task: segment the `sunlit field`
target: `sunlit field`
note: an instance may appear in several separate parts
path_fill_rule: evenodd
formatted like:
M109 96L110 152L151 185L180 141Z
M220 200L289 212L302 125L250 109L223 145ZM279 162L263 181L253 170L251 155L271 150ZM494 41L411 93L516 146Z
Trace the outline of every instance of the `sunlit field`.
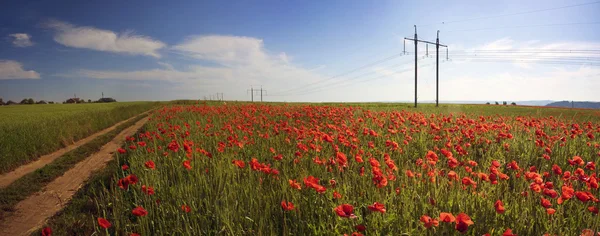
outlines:
M107 184L88 189L74 201L88 202L79 211L88 214L85 218L73 216L72 207L49 223L56 232L138 234L309 235L415 235L482 234L498 235L514 233L520 235L578 235L585 229L600 229L598 184L596 164L600 156L600 127L598 114L594 111L539 108L450 105L439 109L429 106L418 109L388 105L270 105L236 104L210 106L200 104L169 106L157 111L138 136L129 138L124 148L117 150ZM571 120L576 116L587 121Z
M128 102L126 103L64 104L30 105L0 106L0 174L9 171L42 155L47 154L102 129L107 128L118 122L147 110L156 105L148 102Z

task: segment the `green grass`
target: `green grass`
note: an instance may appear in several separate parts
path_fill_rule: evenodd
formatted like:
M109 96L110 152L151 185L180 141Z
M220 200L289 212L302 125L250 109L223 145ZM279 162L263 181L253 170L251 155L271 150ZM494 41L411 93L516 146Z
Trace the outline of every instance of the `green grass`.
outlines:
M0 174L8 172L23 164L36 160L40 156L50 153L103 129L107 128L116 123L153 108L157 103L143 102L123 102L125 103L91 104L60 104L0 106Z
M0 221L9 212L13 211L13 207L20 201L25 199L32 194L41 190L44 186L60 176L79 162L96 152L100 150L102 146L110 141L122 131L148 115L144 114L133 119L118 126L113 130L96 138L89 142L65 154L51 163L37 170L22 177L4 188L0 189Z
M293 104L283 108L280 104L221 107L209 102L210 108L184 106L152 119L144 128L153 138L142 138L148 146L115 157L115 161L95 176L80 190L67 208L49 221L48 225L59 235L105 233L124 235L134 232L144 235L156 234L291 235L334 235L351 234L357 224L367 225L366 235L458 235L453 224L440 222L439 228L425 229L419 219L424 214L437 219L440 212L467 213L475 222L466 235L500 234L509 227L517 235L540 235L546 233L561 235L577 235L585 228L599 229L598 216L588 212L587 207L600 205L592 202L582 203L575 197L560 205L547 195L556 211L555 215L548 215L540 203L541 194L532 191L528 188L533 181L522 177L534 165L539 173L550 172L542 181L554 183L554 188L560 196L562 185L570 183L576 191L589 191L580 180L565 181L550 170L553 163L572 173L579 167L588 175L598 174L598 169L590 170L581 166L570 166L567 161L577 155L588 161L598 162L598 132L594 131L600 122L597 111L526 107L471 105L444 105L438 109L430 105L422 105L416 109L396 104L351 104L373 111L370 116L366 110L326 107L322 103L306 109L303 104ZM330 144L320 140L313 141L312 134L299 138L299 130L314 130L317 125L322 132L347 135L347 129L358 134L358 148L364 150L380 162L382 171L388 168L383 160L383 153L388 153L399 169L393 172L397 179L381 189L374 186L367 153L363 155L365 163L358 163L354 159L357 150L334 141L348 158L348 167L341 173L334 164L329 172L326 166L314 164L313 157L335 158L335 152ZM479 165L471 167L474 173L490 173L489 168L493 159L502 163L498 170L511 178L492 184L472 175L463 167L452 169L447 165L447 159L437 151L440 160L435 165L435 182L429 182L427 167L416 165L417 159L425 159L426 151L444 148L447 139L459 144L470 153L463 156L450 148L459 162L476 161ZM535 146L535 129L517 120L515 116L523 116L550 137L563 135L563 131L570 132L571 124L578 123L586 132L574 138L567 138L564 147L553 141L551 160L541 158L545 148ZM182 150L184 140L194 142L194 148L205 149L213 154L212 159L194 151L191 170L183 169L182 162L188 158ZM278 178L250 169L248 162L254 157L280 171ZM478 187L462 189L461 181L451 181L438 172L457 171L460 177L472 177ZM343 203L354 204L356 219L339 218L332 209ZM321 195L303 184L302 179L310 175L320 178L327 191ZM322 146L321 153L309 149L298 162L294 161L298 142ZM124 191L116 186L118 179L130 174L138 175L140 182ZM254 143L246 143L242 148L234 144L222 152L218 151L219 142L228 143L230 136L238 140L252 139ZM407 128L406 134L412 137L408 145L403 145L405 133L389 134L387 128L399 121L397 129ZM384 214L368 212L367 206L376 201L383 203L388 211ZM96 217L105 217L114 225L107 231L97 226ZM284 212L278 204L283 200L292 202L298 207L294 212ZM130 210L140 205L150 212L148 216L134 217ZM423 119L443 127L441 133L433 133L428 125L418 125ZM506 210L504 214L496 213L492 204L498 199L503 200ZM399 142L403 152L391 151L385 144L387 140ZM149 196L140 191L143 184L154 187L157 194ZM404 122L390 118L390 113L403 109ZM181 147L177 153L166 150L173 138ZM507 168L506 164L515 160L522 169L521 173ZM499 132L510 132L514 138L496 141ZM289 188L288 179L298 180L303 190ZM381 136L375 137L362 134L365 127L375 130ZM274 161L270 146L284 156L282 161ZM424 178L407 178L405 169L421 174ZM242 160L247 164L243 170L234 166L231 160ZM274 127L286 121L289 131L279 127L279 134L275 134ZM150 170L144 166L149 159L156 163L156 170ZM180 209L183 204L189 205L193 212L185 213ZM464 137L468 130L474 130L475 139ZM333 190L342 194L342 199L332 199ZM587 131L595 132L596 139L587 139ZM492 140L489 144L476 142L482 138ZM365 176L359 176L359 167L365 167ZM329 185L329 179L337 180L336 188ZM369 141L375 142L375 149L366 147ZM129 164L129 170L123 172L121 164ZM449 123L442 122L442 116L447 118L452 114ZM440 135L443 141L434 141L435 135ZM523 197L520 192L529 192L529 197ZM269 139L259 136L269 132ZM162 135L158 127L168 130ZM169 152L168 157L163 156L164 150ZM588 120L593 128L586 128ZM430 198L435 200L435 205L430 204ZM597 196L598 189L591 191ZM364 123L356 122L360 117Z

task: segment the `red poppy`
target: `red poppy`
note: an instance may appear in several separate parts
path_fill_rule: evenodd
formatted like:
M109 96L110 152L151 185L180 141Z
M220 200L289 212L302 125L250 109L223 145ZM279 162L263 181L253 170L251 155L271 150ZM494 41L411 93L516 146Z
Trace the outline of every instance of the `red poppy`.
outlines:
M238 167L240 168L244 168L245 166L245 162L241 160L233 160L232 163Z
M505 211L505 207L504 209L503 202L501 200L497 200L494 205L495 209L498 214L503 214Z
M591 213L597 214L599 213L599 209L595 206L590 206L586 209L588 209L588 211L593 212Z
M512 230L509 228L508 227L502 235L503 236L518 236L515 234L513 234Z
M290 186L295 189L299 190L301 189L301 185L295 180L288 180Z
M120 148L119 147L118 151L121 155L122 154L126 153L126 149Z
M581 191L577 191L576 193L575 191L575 195L580 201L585 202L589 201L591 199L586 192Z
M186 170L190 170L192 169L191 164L192 163L188 160L184 161L183 164L184 168L188 169Z
M550 201L544 198L541 198L541 205L545 208L550 208L552 205Z
M355 228L357 231L362 232L366 231L366 226L365 226L362 224L358 225L356 225Z
M282 206L283 210L287 211L291 211L295 209L295 207L292 202L290 202L282 201L281 204L281 208Z
M468 226L472 225L474 223L467 214L463 213L461 213L456 216L456 222L455 229L460 232L463 233L467 231L468 230Z
M128 236L141 236L141 235L136 233L132 233Z
M555 213L557 211L555 209L551 208L547 208L546 210L547 214L551 215Z
M333 192L333 197L334 199L338 199L342 198L342 195L336 191Z
M439 224L438 220L437 220L425 215L424 215L422 216L421 216L420 220L424 225L427 228L433 227L437 227Z
M121 168L122 168L123 171L125 171L129 169L129 166L127 164L123 164Z
M353 214L353 206L349 204L344 204L340 205L334 209L338 216L343 217L356 218L356 215Z
M451 213L441 212L439 217L442 222L450 223L451 222L455 222L455 218Z
M103 218L99 218L101 217L97 218L98 225L103 228L106 229L111 227L111 223L107 220Z
M52 234L52 229L49 227L45 227L44 229L43 227L42 233L41 231L42 236L51 236Z
M141 206L139 206L137 207L132 210L132 214L139 217L144 216L145 216L149 213Z
M147 161L145 164L146 168L153 169L155 169L155 163L151 160Z
M184 212L188 213L191 212L191 207L187 205L182 205L181 208Z
M376 211L378 212L385 213L386 211L385 207L383 206L385 205L377 202L374 202L373 205L368 206L368 209L372 211Z
M154 188L149 186L143 185L142 186L142 192L147 193L145 194L151 195L155 194Z

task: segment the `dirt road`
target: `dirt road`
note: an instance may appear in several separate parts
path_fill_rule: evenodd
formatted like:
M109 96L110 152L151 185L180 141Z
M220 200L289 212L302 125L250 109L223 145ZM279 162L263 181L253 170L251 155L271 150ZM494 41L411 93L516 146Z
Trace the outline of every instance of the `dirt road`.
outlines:
M27 164L23 165L12 171L4 174L0 175L0 188L3 188L9 185L13 182L22 177L52 162L66 153L79 147L102 135L103 135L113 130L118 126L128 121L133 119L138 116L134 116L128 119L117 123L110 127L105 129L85 138L78 141L64 148L58 150L52 153L45 155L41 157L37 160Z
M90 156L86 159L76 164L73 168L69 170L62 176L49 183L43 190L18 203L15 208L15 212L0 222L0 235L28 235L42 226L48 218L55 214L63 208L82 185L91 175L95 171L99 170L105 167L107 162L112 159L112 153L119 148L127 136L131 136L147 122L147 116L132 126L127 128L120 133L110 142L104 145L100 151Z

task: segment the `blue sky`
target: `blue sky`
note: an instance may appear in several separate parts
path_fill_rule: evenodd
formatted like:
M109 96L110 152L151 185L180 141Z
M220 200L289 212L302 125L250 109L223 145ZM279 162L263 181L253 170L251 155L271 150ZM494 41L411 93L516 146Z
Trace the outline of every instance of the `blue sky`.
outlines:
M410 101L414 95L414 55L405 55L341 76L334 76L402 52L404 37L413 37L414 24L418 25L419 38L434 41L436 30L440 30L440 41L449 46L451 60L440 63L440 101L584 100L600 101L600 67L592 63L540 64L540 54L527 54L537 59L529 64L521 61L480 62L465 54L474 50L586 50L600 50L600 24L527 27L519 26L600 22L600 3L515 15L443 24L439 23L567 6L591 1L279 1L36 1L9 1L0 2L0 79L0 98L20 101L23 97L59 101L63 101L75 94L81 98L98 99L102 93L121 101L145 100L200 99L222 92L226 100L250 100L247 89L264 87L267 91L266 101ZM423 57L420 52L419 101L435 100L435 57ZM581 58L599 56L573 53L568 56ZM407 41L407 51L412 53L415 46ZM557 57L565 54L543 54ZM472 29L494 28L488 31ZM418 51L425 51L422 43Z

